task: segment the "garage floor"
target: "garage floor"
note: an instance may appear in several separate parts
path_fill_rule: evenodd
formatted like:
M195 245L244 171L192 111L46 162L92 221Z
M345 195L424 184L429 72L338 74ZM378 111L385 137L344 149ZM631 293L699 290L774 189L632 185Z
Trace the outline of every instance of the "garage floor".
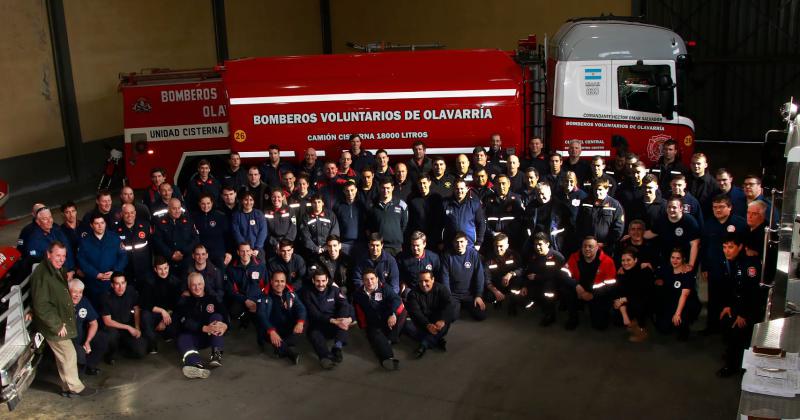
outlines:
M444 419L524 418L569 419L579 418L618 419L732 419L736 414L739 396L738 379L719 380L713 373L720 367L722 347L720 336L705 338L695 333L687 344L656 334L644 344L628 343L622 327L599 332L590 329L585 315L577 331L564 331L559 324L545 329L538 327L539 311L528 312L516 318L508 318L504 311L494 311L487 322L458 321L450 331L448 352L430 351L422 360L412 360L414 346L406 336L395 350L402 363L398 372L386 372L379 368L362 331L353 331L343 364L332 371L322 371L308 343L302 342L303 359L298 367L257 352L253 329L232 331L228 337L223 367L214 371L208 380L186 380L181 374L173 346L161 343L159 353L140 361L118 360L114 367L103 365L100 376L86 378L86 383L102 390L94 398L66 399L58 396L58 377L51 363L42 363L39 375L20 406L11 414L2 413L1 418L135 417L162 418L320 418ZM0 228L0 243L12 245L23 222Z

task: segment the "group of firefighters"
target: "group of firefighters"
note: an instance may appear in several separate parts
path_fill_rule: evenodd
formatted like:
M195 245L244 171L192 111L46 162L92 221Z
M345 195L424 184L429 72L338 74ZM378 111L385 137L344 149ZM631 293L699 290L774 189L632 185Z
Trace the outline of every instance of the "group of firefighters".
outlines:
M341 364L349 330L356 325L364 330L382 368L395 371L400 365L391 348L404 333L417 342L417 359L431 349L447 350L446 333L462 312L477 321L486 319L490 307L504 307L510 315L541 307L541 326L553 325L559 312L566 311L565 329L574 330L585 310L594 329L623 324L633 342L645 341L651 328L686 340L702 306L697 293L700 280L708 284L707 317L703 335L721 334L726 344L725 363L718 375L736 376L754 324L762 319L766 298L760 286L765 228L771 220L772 205L762 194L760 177L748 174L737 187L731 172L721 168L712 173L706 155L695 153L686 168L672 139L663 143L661 161L649 168L634 154L619 149L610 163L600 156L584 158L579 141L569 142L566 154L546 153L541 139L535 137L519 155L503 148L501 136L491 135L489 148L476 147L471 156L459 155L450 169L445 158L427 156L424 142L415 142L410 159L393 161L384 149L373 154L363 148L357 134L337 160L318 161L315 149L308 149L299 166L281 160L279 147L271 144L267 160L246 168L237 153L230 153L228 166L213 176L210 161L201 160L183 192L166 181L167 172L157 167L151 171L152 184L137 201L131 188L123 187L117 204L108 190L97 193L96 206L79 220L75 203L61 204L63 223L56 226L50 209L43 204L33 205L33 221L21 231L18 246L28 264L42 262L34 271L34 318L49 340L60 363L79 363L87 374L97 374L99 362L113 363L117 353L139 358L158 351L158 342L175 341L186 377L205 378L222 363L224 336L232 326L253 326L260 347L298 364L297 340L305 333L325 370ZM60 329L50 302L57 293L69 293L72 312ZM74 343L76 358L61 358L67 337ZM49 275L64 283L61 289L41 286ZM65 386L65 396L79 395L81 387ZM202 359L199 350L211 347L210 359Z

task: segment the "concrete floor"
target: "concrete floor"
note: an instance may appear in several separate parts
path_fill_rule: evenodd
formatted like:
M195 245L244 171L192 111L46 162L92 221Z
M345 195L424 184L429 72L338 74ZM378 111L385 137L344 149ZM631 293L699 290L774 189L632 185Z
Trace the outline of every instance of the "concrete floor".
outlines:
M525 419L536 418L559 419L589 418L608 419L730 419L735 417L740 393L738 379L719 380L713 373L721 366L721 340L718 336L707 338L694 334L687 344L655 333L646 344L629 344L621 327L602 332L590 330L585 315L578 330L569 332L556 325L544 330L537 325L540 315L536 310L511 319L502 311L493 311L486 322L458 321L450 331L448 352L431 351L421 360L412 360L414 346L406 336L395 350L402 364L398 372L381 371L361 330L353 331L343 364L333 371L322 371L308 343L302 342L303 359L298 367L257 352L252 330L234 330L228 337L223 368L215 370L209 380L186 380L181 374L173 346L161 343L160 353L139 361L119 360L114 367L103 365L100 376L86 378L86 383L102 390L95 397L84 399L65 399L57 395L58 377L51 363L42 363L39 375L19 407L12 414L3 413L0 418L109 418L123 416L137 418L382 418ZM0 244L14 244L17 233L25 221L0 228ZM89 208L91 203L81 203L81 209Z

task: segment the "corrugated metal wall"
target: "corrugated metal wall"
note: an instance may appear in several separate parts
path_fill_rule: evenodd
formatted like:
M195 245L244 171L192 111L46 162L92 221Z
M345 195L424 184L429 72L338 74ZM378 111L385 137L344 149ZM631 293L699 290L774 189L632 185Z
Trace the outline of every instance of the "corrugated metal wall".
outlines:
M762 141L765 130L784 127L777 109L792 96L800 97L800 0L647 0L638 2L646 22L673 29L687 41L695 41L697 46L690 48L694 64L685 88L687 93L683 99L684 113L695 121L697 139Z

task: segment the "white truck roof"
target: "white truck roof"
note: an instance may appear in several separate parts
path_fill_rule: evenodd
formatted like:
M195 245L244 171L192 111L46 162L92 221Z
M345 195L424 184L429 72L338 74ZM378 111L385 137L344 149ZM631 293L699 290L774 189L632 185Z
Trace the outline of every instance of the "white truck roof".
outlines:
M674 32L662 27L635 22L620 20L578 20L564 23L552 39L552 50L553 58L559 61L622 60L674 60L680 55L687 53L685 44L682 38Z

